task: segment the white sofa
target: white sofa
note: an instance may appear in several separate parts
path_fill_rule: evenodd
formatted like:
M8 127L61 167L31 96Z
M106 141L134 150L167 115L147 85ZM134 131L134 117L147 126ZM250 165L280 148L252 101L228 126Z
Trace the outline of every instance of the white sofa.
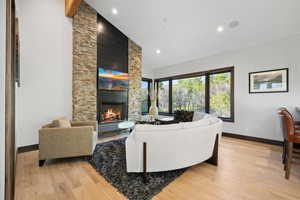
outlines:
M132 132L126 140L126 152L127 172L155 172L179 169L191 166L211 159L212 163L217 165L218 149L218 145L222 131L222 120L211 116L196 121L165 125L153 125L137 124Z

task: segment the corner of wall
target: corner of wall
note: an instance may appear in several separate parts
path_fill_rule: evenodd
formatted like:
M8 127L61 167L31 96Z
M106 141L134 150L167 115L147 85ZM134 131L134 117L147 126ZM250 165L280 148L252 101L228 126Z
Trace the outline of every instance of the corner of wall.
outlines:
M0 16L1 14L0 21L0 99L1 97L0 104L0 149L1 147L0 154L0 200L4 199L4 194L5 174L5 154L4 156L5 148L5 96L5 41L6 22L5 24L6 17L5 13L6 3L5 1L1 1L0 6Z
M141 115L141 105L140 101L141 95L141 91L142 69L142 48L140 47L135 43L131 40L129 38L128 43L128 67L129 83L129 87L128 108L128 119L134 121L139 119Z

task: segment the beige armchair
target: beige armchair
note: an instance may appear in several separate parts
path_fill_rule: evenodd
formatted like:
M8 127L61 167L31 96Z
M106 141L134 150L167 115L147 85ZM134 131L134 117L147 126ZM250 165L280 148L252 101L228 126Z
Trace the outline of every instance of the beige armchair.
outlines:
M43 126L39 131L39 166L43 166L44 162L48 159L71 157L85 156L92 155L96 145L98 133L97 134L98 126L97 121L71 121L71 127L65 128L53 127L53 123Z

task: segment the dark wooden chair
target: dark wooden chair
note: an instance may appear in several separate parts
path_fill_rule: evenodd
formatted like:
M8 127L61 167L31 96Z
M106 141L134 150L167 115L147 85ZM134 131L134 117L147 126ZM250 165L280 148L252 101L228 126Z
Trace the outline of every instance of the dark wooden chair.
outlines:
M279 110L279 114L280 114L282 119L283 135L284 139L283 152L283 159L285 174L285 178L289 180L291 168L292 163L298 163L293 161L293 158L300 158L299 154L297 155L300 151L296 149L294 149L294 144L300 144L300 128L297 126L300 126L300 122L295 121L292 115L287 109L283 108ZM298 164L300 164L299 161Z

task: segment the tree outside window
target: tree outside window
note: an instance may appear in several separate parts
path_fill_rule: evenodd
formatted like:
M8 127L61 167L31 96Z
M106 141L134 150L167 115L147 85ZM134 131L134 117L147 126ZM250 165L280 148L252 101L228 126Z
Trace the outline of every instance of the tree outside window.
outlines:
M215 74L210 75L210 96L209 100L210 108L210 113L214 114L220 117L226 118L230 118L231 114L230 112L231 110L231 81L231 75L230 71L225 73L221 73Z
M183 110L192 111L197 110L205 112L205 76L202 76L198 77L190 78L174 80L172 82L172 113L176 110Z
M169 111L169 81L160 81L158 85L158 106L159 112L166 113L170 112Z

